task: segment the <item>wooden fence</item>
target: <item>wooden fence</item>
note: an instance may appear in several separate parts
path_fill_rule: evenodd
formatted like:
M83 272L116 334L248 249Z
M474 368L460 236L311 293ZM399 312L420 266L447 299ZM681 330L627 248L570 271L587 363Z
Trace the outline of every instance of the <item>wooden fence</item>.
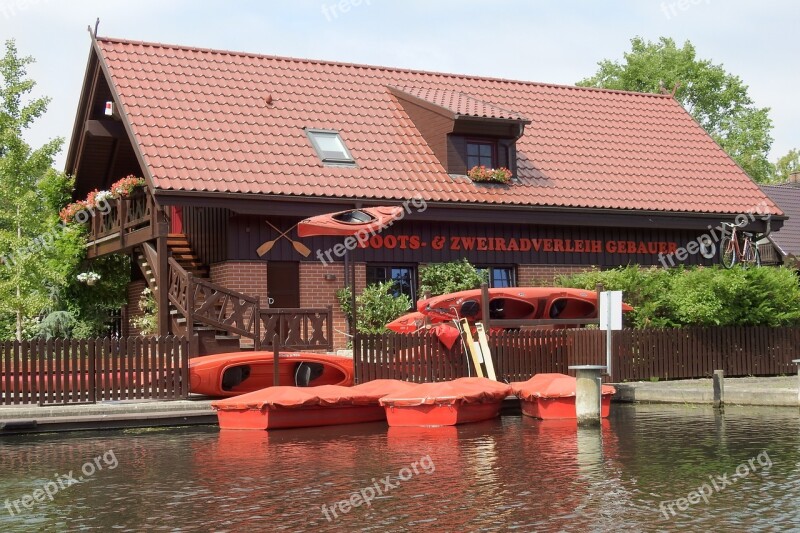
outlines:
M187 398L189 385L188 368L188 340L183 337L166 337L154 338L133 337L78 340L58 339L0 343L0 405L38 404L43 405L57 405L94 402L105 400L158 399L170 400Z
M634 380L700 378L711 376L714 370L724 369L726 376L772 375L791 374L797 371L791 360L800 358L800 328L732 327L728 328L699 328L628 330L614 333L613 341L612 380L617 382ZM490 334L489 343L498 379L502 381L523 381L538 373L554 372L569 374L568 366L586 364L606 364L604 331L595 329L565 329L561 330L540 330L506 331ZM381 335L358 335L354 357L356 379L359 383L381 378L393 378L418 382L441 381L474 374L459 342L449 351L429 332L410 335L389 334Z

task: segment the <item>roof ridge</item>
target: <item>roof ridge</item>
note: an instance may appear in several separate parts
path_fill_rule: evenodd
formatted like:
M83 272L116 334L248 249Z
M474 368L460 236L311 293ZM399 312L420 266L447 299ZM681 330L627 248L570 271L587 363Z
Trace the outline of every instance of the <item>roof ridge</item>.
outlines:
M640 92L562 84L524 80L516 80L508 78L485 76L433 71L429 70L395 67L319 59L292 57L222 49L156 42L152 42L103 36L99 36L95 38L99 42L109 42L203 52L222 54L255 58L271 59L315 64L330 65L388 71L418 74L485 81L501 82L522 85L528 85L551 88L625 95L647 98L667 99L674 100L671 94L645 93Z

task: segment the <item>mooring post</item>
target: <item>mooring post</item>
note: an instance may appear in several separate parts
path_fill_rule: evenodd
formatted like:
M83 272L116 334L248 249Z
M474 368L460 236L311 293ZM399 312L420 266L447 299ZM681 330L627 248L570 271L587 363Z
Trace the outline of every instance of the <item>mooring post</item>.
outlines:
M724 370L715 370L713 374L713 404L714 408L724 409Z
M607 367L600 365L577 365L567 367L571 370L576 370L576 411L577 421L579 425L590 426L599 425L601 421L602 381L601 376Z
M798 403L800 406L800 359L795 359L791 361L798 366L798 371L797 369L798 377Z

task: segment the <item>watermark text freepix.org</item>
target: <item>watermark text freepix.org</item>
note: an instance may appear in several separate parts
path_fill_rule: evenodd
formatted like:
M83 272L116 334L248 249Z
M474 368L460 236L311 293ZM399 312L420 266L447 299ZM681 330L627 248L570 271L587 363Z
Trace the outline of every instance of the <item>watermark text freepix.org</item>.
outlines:
M66 474L55 474L53 480L44 483L30 493L13 500L5 499L5 508L12 517L26 510L32 510L35 505L54 500L55 495L73 485L82 483L88 478L103 470L104 466L109 470L114 470L119 464L113 449L83 464L80 471L83 475L70 471Z
M762 450L758 455L739 465L733 474L712 475L708 476L709 480L696 489L690 492L687 496L673 500L660 502L659 509L666 520L677 515L677 511L686 511L693 505L698 504L702 500L705 504L709 504L709 498L714 494L721 491L753 473L759 470L766 471L772 467L772 462L767 452Z
M329 506L325 504L322 505L322 513L329 522L343 514L350 512L354 508L359 507L364 504L370 508L372 504L372 500L379 496L383 496L390 491L399 487L401 482L410 480L413 476L422 473L429 475L435 472L435 464L430 456L426 455L415 461L408 466L401 469L395 478L390 474L381 479L372 478L373 484L351 493L350 497L335 503Z

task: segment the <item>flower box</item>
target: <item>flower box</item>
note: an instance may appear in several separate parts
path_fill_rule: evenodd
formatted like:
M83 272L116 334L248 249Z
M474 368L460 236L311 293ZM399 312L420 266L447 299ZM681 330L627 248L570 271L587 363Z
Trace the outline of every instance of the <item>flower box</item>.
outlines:
M495 169L482 166L475 166L468 171L467 175L473 182L482 183L500 183L504 184L510 182L513 173L508 169L504 167L500 167Z

